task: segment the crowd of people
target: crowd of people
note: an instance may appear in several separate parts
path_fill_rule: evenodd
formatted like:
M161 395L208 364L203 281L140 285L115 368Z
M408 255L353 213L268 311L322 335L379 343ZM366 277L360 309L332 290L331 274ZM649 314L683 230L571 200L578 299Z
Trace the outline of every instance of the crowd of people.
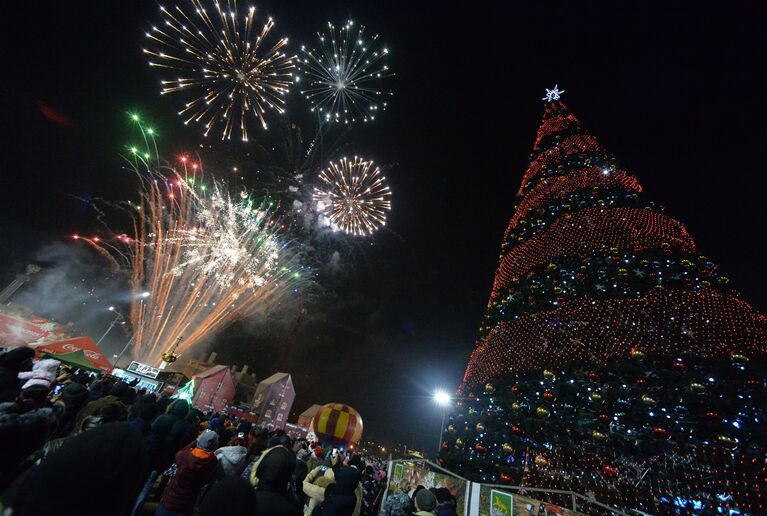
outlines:
M387 470L380 462L304 439L291 439L284 431L261 428L244 419L217 413L202 413L186 400L150 393L120 380L70 368L50 358L36 360L32 348L18 347L0 354L0 440L4 447L0 459L0 514L18 516L42 514L87 514L179 516L183 515L356 516L455 515L455 500L438 490L419 489L410 496L404 485L382 505Z

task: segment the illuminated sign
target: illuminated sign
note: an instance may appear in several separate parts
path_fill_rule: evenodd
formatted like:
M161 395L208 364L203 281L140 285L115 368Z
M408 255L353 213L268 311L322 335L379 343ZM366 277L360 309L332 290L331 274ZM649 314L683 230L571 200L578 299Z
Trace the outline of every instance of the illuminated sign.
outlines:
M153 379L157 377L160 371L159 369L151 367L151 366L133 361L128 367L127 370Z

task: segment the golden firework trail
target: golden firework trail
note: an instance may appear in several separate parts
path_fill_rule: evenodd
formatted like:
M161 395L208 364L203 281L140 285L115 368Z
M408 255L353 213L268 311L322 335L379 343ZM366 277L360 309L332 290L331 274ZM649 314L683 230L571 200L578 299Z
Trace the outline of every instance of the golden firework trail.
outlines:
M236 0L204 2L200 0L186 0L187 8L176 5L172 8L160 7L163 23L146 32L146 38L154 48L143 48L149 60L149 65L163 74L161 94L173 93L186 94L189 100L179 112L185 123L202 123L206 137L214 128L221 127L222 139L230 139L236 127L243 142L248 140L248 121L254 117L265 129L267 109L284 113L284 97L293 81L294 57L285 53L288 40L284 37L270 43L269 35L275 25L271 17L265 22L260 31L256 30L255 7L250 7L245 15L239 12Z
M337 162L330 162L328 167L318 175L322 185L314 189L313 198L319 211L328 217L333 228L358 236L370 235L386 223L386 211L391 210L391 190L386 184L386 179L382 174L379 167L360 157L356 156L351 160L343 158Z
M232 197L222 183L205 176L200 165L183 158L179 167L151 165L145 154L132 149L131 168L141 179L138 202L128 203L133 230L110 239L78 237L130 270L131 295L130 319L132 328L131 351L133 358L147 364L159 365L162 353L181 337L176 354L182 355L234 321L247 318L267 316L270 310L287 301L309 283L310 271L301 266L298 253L280 232L280 224L264 206L254 201L245 189Z

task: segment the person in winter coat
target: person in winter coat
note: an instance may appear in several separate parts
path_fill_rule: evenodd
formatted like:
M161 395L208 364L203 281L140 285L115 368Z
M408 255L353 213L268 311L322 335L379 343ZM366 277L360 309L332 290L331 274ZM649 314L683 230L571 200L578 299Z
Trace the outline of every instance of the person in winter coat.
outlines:
M249 446L246 461L246 465L241 476L246 480L250 481L253 466L267 448L267 436L266 431L257 435Z
M364 468L360 482L362 493L362 504L360 512L360 516L375 516L375 506L379 490L379 483L374 477L373 467L369 465Z
M355 511L357 503L357 497L355 493L360 481L361 475L356 468L348 466L341 466L334 469L335 483L328 486L325 491L325 498L323 502L313 510L312 516L352 516Z
M151 435L151 424L158 414L158 409L156 403L152 401L146 401L143 399L139 399L129 407L127 422L136 428L145 438Z
M38 466L31 468L17 478L11 486L3 493L2 502L6 508L11 509L14 516L40 515L58 515L101 516L107 514L117 516L127 515L145 477L148 460L146 451L140 435L127 423L113 423L98 427L69 439Z
M19 372L27 371L31 369L35 352L31 347L16 347L0 355L0 403L13 401L17 398L21 391L21 383L18 377Z
M249 516L264 515L257 511L255 491L248 480L238 477L227 477L213 485L204 497L200 505L198 516Z
M422 489L415 495L415 507L416 511L413 515L418 516L435 516L435 511L437 507L437 500L434 494L428 489Z
M256 485L256 502L258 514L274 516L301 516L301 510L291 499L288 492L288 485L295 468L296 459L292 452L282 446L277 446L265 451L258 462L254 466L251 478L251 483Z
M406 480L402 480L392 494L388 496L381 510L381 516L408 516L412 511L413 506L409 493L410 484Z
M317 466L312 471L307 474L302 483L302 490L306 497L306 509L303 516L310 516L315 508L319 506L324 500L326 490L329 485L334 483L334 478L329 475L325 475L326 471L333 471L324 466Z
M57 428L49 439L55 439L69 436L75 428L76 417L79 411L88 401L88 390L82 385L78 383L69 383L62 389L60 402L63 407L63 412L59 420Z
M202 488L210 481L216 468L218 462L214 452L218 445L218 435L211 431L205 431L198 437L197 441L182 449L176 454L175 461L177 468L162 496L161 502L156 511L156 516L182 516L190 515Z
M33 363L32 370L19 372L17 376L21 380L26 380L22 387L23 390L36 385L51 389L56 379L58 370L61 363L57 360L53 359L43 359Z
M437 516L457 516L456 501L455 499L447 488L442 487L437 489L435 493L438 505L436 511Z
M246 465L245 461L247 456L247 450L243 445L243 440L238 437L234 437L230 441L228 446L222 447L215 451L215 455L219 462L219 470L217 476L221 478L229 476L239 476L242 472Z
M289 492L295 503L301 508L305 506L307 498L303 490L303 481L308 473L308 468L306 462L297 459L296 464L289 486Z

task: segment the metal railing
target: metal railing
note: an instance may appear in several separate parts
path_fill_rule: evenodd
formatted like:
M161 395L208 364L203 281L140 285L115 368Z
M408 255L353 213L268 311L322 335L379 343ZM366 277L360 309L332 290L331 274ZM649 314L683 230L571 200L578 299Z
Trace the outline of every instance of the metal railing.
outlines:
M388 487L391 480L395 463L416 463L426 465L431 470L437 471L460 480L466 483L466 491L464 495L464 516L475 516L479 514L479 494L482 487L515 493L521 492L528 493L534 493L555 494L570 500L570 509L577 512L579 505L589 507L598 507L607 512L622 516L634 516L639 515L648 516L648 514L640 511L620 509L599 501L595 497L567 490L503 484L487 484L471 481L426 459L401 459L389 461L387 475L387 485L383 497L384 504L388 495ZM543 496L540 502L548 502Z

